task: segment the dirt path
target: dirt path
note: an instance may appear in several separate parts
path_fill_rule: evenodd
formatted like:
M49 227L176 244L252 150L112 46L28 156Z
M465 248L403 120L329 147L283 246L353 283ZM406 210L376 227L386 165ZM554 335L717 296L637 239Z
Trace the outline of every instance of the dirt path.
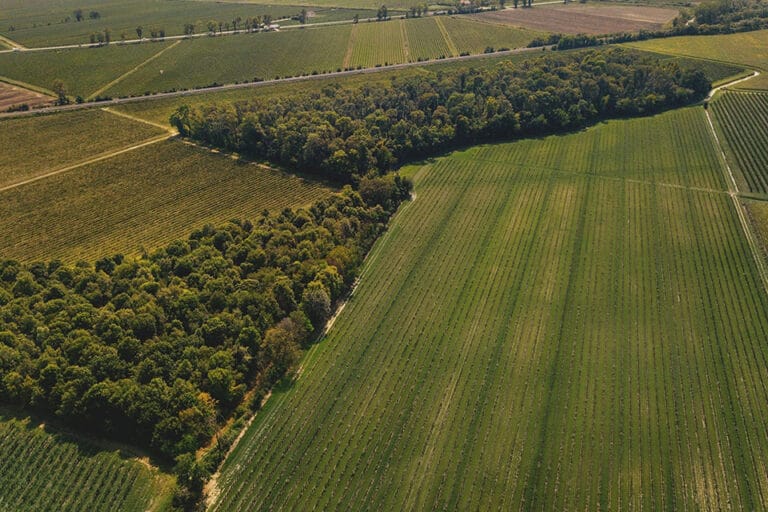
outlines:
M43 174L0 188L0 192L4 192L54 176L68 172L95 163L112 158L116 156L167 140L174 135L167 133L160 136L157 136L139 143L118 150L114 150L80 162L47 172Z
M166 52L177 46L182 42L178 40L166 47L128 71L91 94L87 99L90 100L98 96L137 71Z
M113 110L109 107L105 107L100 110L108 113L124 118L137 122L147 124L158 128L169 133L169 134L173 136L178 135L178 133L175 129L168 125L164 125L138 117L134 116L130 114L118 111Z
M342 65L342 69L347 69L351 66L351 61L354 48L357 38L357 32L358 28L357 25L353 25L352 30L351 28L347 49L343 61Z
M19 43L4 36L0 35L0 41L7 45L11 48L17 48L20 50L26 50L27 48Z
M740 200L738 186L722 145L714 125L708 107L705 112L712 137L715 145L719 153L724 168L728 176L728 192L738 216L742 229L749 245L763 285L764 291L768 294L768 270L766 267L766 262L751 226L747 218ZM712 98L716 92L727 86L753 78L760 74L756 71L753 75L724 84L712 90L707 98Z
M457 57L459 54L458 50L451 38L440 17L434 17L435 20L451 53L453 57Z
M411 62L410 55L410 51L409 42L405 26L405 21L401 19L400 22L400 28L401 36L403 43L403 48L405 60L407 62Z
M712 89L707 96L706 101L711 100L717 92L723 89L734 85L754 78L760 75L760 71L754 71L752 74L746 77L725 83L719 86Z

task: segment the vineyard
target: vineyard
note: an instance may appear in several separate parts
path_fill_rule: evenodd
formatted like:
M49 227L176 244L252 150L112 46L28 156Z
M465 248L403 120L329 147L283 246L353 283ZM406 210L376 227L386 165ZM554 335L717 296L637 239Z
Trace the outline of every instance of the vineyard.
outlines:
M80 168L75 172L58 175L27 185L0 193L0 256L25 261L57 258L70 262L82 259L91 260L117 253L136 254L143 248L150 249L173 240L186 237L192 230L207 223L218 224L233 218L254 218L266 209L277 209L308 204L328 193L329 189L319 184L247 163L241 162L175 141L166 141Z
M416 61L451 56L451 51L444 38L434 18L426 18L402 22L406 32L410 53L410 61Z
M425 165L415 172L416 199L404 207L368 259L358 288L327 338L309 352L293 385L275 393L224 466L212 510L427 510L761 509L766 507L768 450L768 352L763 341L768 337L768 297L762 292L753 257L723 184L722 170L699 107L657 116L653 140L646 139L650 120L614 121L573 135L474 148ZM678 168L692 154L702 156Z
M101 48L0 54L0 75L49 90L53 87L54 80L59 79L63 82L69 95L73 97L80 95L85 98L105 84L125 73L154 55L171 43L157 43L122 46L113 45Z
M459 53L479 54L484 52L486 48L490 47L497 50L504 48L510 49L524 47L542 34L537 32L480 22L461 17L442 17L440 20L456 47Z
M0 189L60 169L103 153L137 143L163 133L160 129L144 123L129 122L125 119L100 110L83 111L47 116L5 120L0 125L0 138L3 142L3 149L0 153Z
M768 94L758 93L727 92L722 94L711 104L712 112L718 127L723 135L722 139L734 168L740 172L740 190L763 194L768 194L768 131Z
M243 81L261 80L319 72L335 71L340 68L351 29L349 25L258 34L246 34L216 38L205 38L187 41L143 67L128 80L124 80L105 93L111 96L139 95L147 91L164 91Z
M627 44L628 46L648 51L701 58L742 65L768 71L768 30L724 35L706 36L691 36L659 39ZM768 80L764 71L760 77L736 85L735 88L756 89L768 89Z
M125 458L118 449L106 450L101 447L59 434L50 433L47 428L33 426L28 419L18 419L0 412L0 510L27 511L78 511L82 510L111 512L116 510L141 512L163 510L169 504L173 487L173 479L137 460Z
M402 63L406 61L400 24L396 22L383 22L379 23L361 23L355 26L355 43L351 53L350 67L372 67L389 64Z

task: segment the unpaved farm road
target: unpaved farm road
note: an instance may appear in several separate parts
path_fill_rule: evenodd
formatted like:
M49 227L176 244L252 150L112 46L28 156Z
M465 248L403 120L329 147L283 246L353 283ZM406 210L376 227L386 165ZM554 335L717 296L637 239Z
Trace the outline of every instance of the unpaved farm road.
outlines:
M256 88L274 84L298 82L364 74L370 74L412 67L421 67L441 63L461 61L467 61L530 52L540 52L553 49L554 45L544 47L530 48L521 48L485 54L452 57L428 61L403 63L366 69L331 72L323 74L267 80L259 82L253 82L234 84L175 92L159 93L153 95L114 99L105 101L49 107L26 111L0 113L0 119L23 117L51 113L104 107L176 97L190 96L237 89Z

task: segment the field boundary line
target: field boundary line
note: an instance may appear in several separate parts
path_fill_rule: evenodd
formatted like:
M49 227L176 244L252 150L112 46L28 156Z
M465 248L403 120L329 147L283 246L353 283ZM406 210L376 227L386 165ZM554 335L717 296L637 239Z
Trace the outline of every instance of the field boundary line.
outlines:
M1 41L6 44L9 45L10 48L27 49L27 47L5 36L1 35L0 36L0 41Z
M342 69L346 69L350 67L351 63L352 56L355 44L356 44L358 27L356 23L352 28L350 32L347 49L342 63Z
M165 126L161 124L126 113L114 110L109 107L105 107L100 109L103 111L127 119L156 127L173 135L177 135L178 133L176 130L169 126Z
M758 77L761 73L757 70L753 70L753 72L748 76L740 78L735 79L724 83L712 89L706 97L705 101L709 101L714 98L717 92L722 90L727 87L750 80L750 79Z
M48 178L74 170L78 168L102 161L160 142L170 139L173 135L167 133L162 135L151 138L143 142L126 147L122 149L110 151L89 159L61 168L18 182L0 188L0 192L4 192Z
M178 40L170 45L162 49L158 52L126 72L89 95L87 99L92 99L104 92L134 73L169 50L179 45L183 40Z
M409 41L406 30L405 25L405 20L401 19L399 24L400 28L401 36L403 43L403 48L405 60L407 62L411 62L410 55L410 50Z
M434 17L435 21L437 24L439 29L443 36L448 47L451 52L453 57L459 56L458 50L451 38L448 32L439 16L436 17Z
M730 180L729 185L729 195L732 201L745 236L752 253L763 287L765 293L768 294L768 271L765 265L765 259L740 202L739 197L739 190L731 168L720 140L713 123L708 109L705 109L705 113L711 133L720 156L723 166L727 173Z
M55 98L56 94L52 91L43 87L38 86L10 78L9 77L0 75L0 82L4 82L8 84L26 89Z

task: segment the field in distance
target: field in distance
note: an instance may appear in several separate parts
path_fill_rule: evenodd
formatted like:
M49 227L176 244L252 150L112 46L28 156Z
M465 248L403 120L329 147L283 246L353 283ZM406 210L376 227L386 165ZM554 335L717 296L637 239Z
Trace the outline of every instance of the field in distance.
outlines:
M691 36L668 38L629 43L626 45L631 47L654 52L686 56L738 64L761 70L761 75L740 84L736 84L733 88L746 89L768 89L768 30L724 35L704 36Z
M465 18L434 18L340 25L260 33L121 46L114 44L104 48L0 54L0 75L50 90L56 78L63 80L70 96L124 96L183 89L234 82L272 79L281 77L331 72L347 68L372 67L467 54L481 54L489 47L496 49L523 47L542 34L508 27L481 23Z
M250 4L239 2L228 3L213 1L179 0L112 0L108 2L93 0L60 0L54 3L47 0L5 0L0 11L0 34L27 47L42 47L69 44L87 44L90 40L90 35L108 28L113 41L120 41L123 34L127 40L138 38L136 28L140 26L144 29L142 37L149 37L152 28L163 28L168 36L183 34L185 24L193 24L195 34L206 33L208 21L222 22L233 28L233 20L268 15L282 24L296 23L285 19L299 13L303 7L290 2L278 6L265 2ZM375 16L375 10L352 9L312 8L308 23L349 20L356 14L362 18ZM82 10L83 19L78 23L73 15L77 9ZM89 14L93 11L99 13L98 18L92 19Z
M255 218L264 210L308 205L330 193L330 189L322 184L240 161L174 140L162 142L22 186L0 192L0 257L24 261L60 259L70 263L82 259L90 261L116 253L137 254L143 248L149 250L179 238L184 238L193 230L209 223L216 225L233 218Z
M528 9L508 9L476 15L474 17L490 22L507 24L535 31L571 34L605 34L619 32L636 32L640 30L652 30L659 29L678 15L678 10L659 7L602 4L598 2L593 4L544 5Z
M768 483L762 470L768 463L768 317L768 299L726 187L724 172L700 106L645 119L609 122L576 134L475 148L430 162L415 173L415 201L404 206L370 256L357 289L328 336L310 351L292 388L274 395L224 466L212 510L269 509L423 510L510 509L759 509L767 507Z
M89 442L59 433L52 432L50 428L25 417L19 417L0 409L0 509L5 510L37 512L41 510L111 512L117 510L129 512L152 512L165 510L170 503L174 486L174 478L132 457L122 454L120 449Z

